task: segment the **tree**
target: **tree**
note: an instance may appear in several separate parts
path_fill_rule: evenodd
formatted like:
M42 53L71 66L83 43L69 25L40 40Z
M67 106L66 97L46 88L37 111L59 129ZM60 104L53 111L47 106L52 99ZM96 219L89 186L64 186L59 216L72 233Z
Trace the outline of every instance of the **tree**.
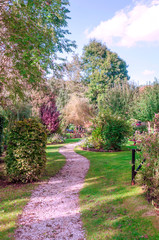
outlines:
M87 123L88 124L93 115L93 110L91 106L86 98L82 98L76 95L72 95L69 101L66 105L63 111L63 117L66 123L66 125L70 124L74 124L76 127L80 126L84 127Z
M133 117L138 120L143 121L152 121L154 117L154 114L159 112L159 81L156 79L152 85L146 86L141 90L143 91L139 91L138 95L135 96L134 103L131 110L132 112L132 117Z
M69 1L65 0L64 1L54 0L37 0L33 1L27 0L12 0L14 1L1 0L0 5L1 9L0 14L0 34L1 38L0 49L1 53L0 60L0 79L5 87L10 92L16 93L19 95L23 94L24 83L28 83L35 88L36 84L43 81L45 75L47 74L49 69L56 69L57 66L56 61L58 58L56 53L65 51L68 52L76 45L65 37L70 32L66 29L69 11L68 9Z
M106 46L103 44L95 40L91 40L89 44L85 46L84 47L82 56L83 76L83 80L86 85L88 85L88 94L87 92L89 99L95 103L96 103L99 95L104 93L108 88L113 87L117 84L121 84L125 82L129 79L126 63L115 53L108 50Z
M84 97L84 95L86 91L87 88L84 85L82 81L82 70L80 58L79 59L78 55L74 55L71 62L66 62L65 67L65 78L67 79L66 84L66 86L70 95L73 94L75 94L79 96L80 97Z
M76 95L82 98L84 96L87 89L84 85L82 81L81 63L79 58L78 55L74 55L71 61L67 61L63 64L63 68L60 69L62 70L58 72L58 77L57 75L50 78L48 81L49 86L53 95L56 96L56 104L59 111L62 112L62 110L68 102L72 94Z
M67 103L69 99L69 93L66 85L66 81L63 78L63 71L60 75L59 73L59 77L55 76L54 76L49 79L48 78L48 83L50 90L53 96L54 95L56 98L56 104L58 111L62 112L62 110Z
M70 98L68 91L65 86L59 90L59 93L56 99L56 103L58 111L60 111L61 114L64 108L68 102Z
M130 110L133 105L134 105L133 101L134 99L134 95L135 95L137 90L133 84L123 83L122 85L118 84L111 88L106 89L106 92L100 95L98 99L98 103L100 110L104 109L109 108L113 114L121 115L126 117L130 117Z
M40 109L40 115L42 123L46 126L50 134L51 133L55 133L59 126L59 112L57 111L56 102L55 104L55 99L54 97L50 97L49 101L48 102L43 104Z

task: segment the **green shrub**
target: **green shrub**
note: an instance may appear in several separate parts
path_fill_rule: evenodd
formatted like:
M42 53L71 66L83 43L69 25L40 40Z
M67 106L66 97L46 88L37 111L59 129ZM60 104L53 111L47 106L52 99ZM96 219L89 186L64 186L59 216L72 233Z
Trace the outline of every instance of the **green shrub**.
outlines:
M121 149L121 145L126 141L131 132L131 126L127 121L116 115L114 115L108 112L102 112L104 113L100 113L99 116L95 119L94 124L94 128L92 134L92 141L93 145L97 148L101 148L105 150L119 150Z
M145 190L147 194L147 196L149 200L153 200L159 204L159 133L155 133L147 134L149 133L145 133L141 134L136 134L135 138L137 139L137 143L138 147L141 151L138 155L138 164L139 164L144 160L142 159L146 159L146 161L143 165L140 171L138 172L137 177L138 182L145 187Z
M64 143L64 137L57 133L53 134L52 135L48 137L48 143Z
M47 136L44 128L42 124L33 119L24 119L26 120L16 122L12 128L9 134L8 139L7 154L5 159L6 169L7 174L11 182L19 181L24 182L30 182L34 180L37 180L42 173L45 167L46 159L45 147L46 147Z

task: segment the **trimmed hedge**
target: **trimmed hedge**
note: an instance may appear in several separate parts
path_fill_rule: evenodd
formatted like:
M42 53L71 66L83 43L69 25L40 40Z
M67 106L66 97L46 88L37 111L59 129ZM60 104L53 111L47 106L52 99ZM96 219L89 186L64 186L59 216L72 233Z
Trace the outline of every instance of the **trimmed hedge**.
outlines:
M8 137L8 141L7 154L5 160L6 167L6 171L10 181L15 182L20 181L24 183L27 182L31 182L38 179L42 173L45 168L46 160L46 154L45 150L46 146L47 138L46 130L42 124L33 119L24 119L26 120L16 122L12 128L10 133Z

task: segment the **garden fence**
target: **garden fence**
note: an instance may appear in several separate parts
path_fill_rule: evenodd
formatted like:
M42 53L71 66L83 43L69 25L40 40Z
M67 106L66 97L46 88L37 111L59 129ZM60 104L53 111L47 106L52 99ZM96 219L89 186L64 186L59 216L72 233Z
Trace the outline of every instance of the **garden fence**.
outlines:
M136 151L141 151L138 149L132 149L132 174L131 185L135 185L135 177L138 172L141 168L143 164L146 160L147 159L143 159L143 160L137 168L135 171L135 155Z

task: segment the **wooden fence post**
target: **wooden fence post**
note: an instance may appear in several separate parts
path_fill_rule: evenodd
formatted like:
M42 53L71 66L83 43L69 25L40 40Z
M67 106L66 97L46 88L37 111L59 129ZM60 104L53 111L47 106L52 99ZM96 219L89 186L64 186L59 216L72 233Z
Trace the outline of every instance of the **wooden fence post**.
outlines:
M132 176L131 185L135 185L135 149L132 149Z

